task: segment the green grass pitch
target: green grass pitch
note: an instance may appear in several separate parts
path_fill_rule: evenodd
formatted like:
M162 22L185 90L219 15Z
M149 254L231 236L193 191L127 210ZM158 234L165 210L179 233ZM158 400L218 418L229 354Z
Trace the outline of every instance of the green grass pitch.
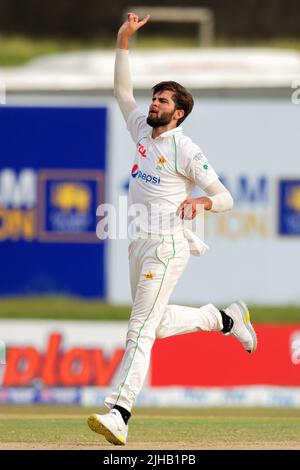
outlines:
M85 300L72 297L56 296L49 297L45 296L35 297L21 297L4 297L0 298L0 318L37 319L102 320L111 321L115 321L119 320L128 321L130 314L130 306L114 306L98 300ZM282 307L270 306L250 306L251 320L255 323L300 323L300 306L286 306Z
M0 405L0 449L93 449L97 450L140 449L146 450L157 449L195 449L199 450L236 449L286 449L300 449L300 410L288 408L193 408L170 409L164 408L136 408L129 423L129 432L127 445L118 447L108 444L103 437L91 431L85 422L90 413L106 411L81 407L67 406L46 406L36 405L32 406Z

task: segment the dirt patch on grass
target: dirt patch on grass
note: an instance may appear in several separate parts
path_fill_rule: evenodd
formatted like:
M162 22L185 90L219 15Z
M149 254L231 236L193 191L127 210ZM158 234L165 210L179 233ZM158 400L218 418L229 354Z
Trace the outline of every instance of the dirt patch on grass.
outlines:
M140 442L135 444L134 443L130 443L125 446L103 445L99 444L95 445L75 445L43 444L37 443L35 444L31 443L9 442L0 444L0 450L89 450L110 451L115 452L119 450L122 451L126 450L130 451L135 450L193 450L197 451L206 450L300 450L300 443L290 444L292 443L264 444L252 444L246 447L241 445L221 445L217 446L208 444L200 447L196 445L189 445L185 443L180 444L176 443L164 443L160 445Z

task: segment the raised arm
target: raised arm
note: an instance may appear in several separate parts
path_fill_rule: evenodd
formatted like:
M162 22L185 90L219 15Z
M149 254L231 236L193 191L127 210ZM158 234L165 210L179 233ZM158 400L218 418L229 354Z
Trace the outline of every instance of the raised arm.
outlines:
M136 108L136 103L133 94L133 89L129 65L128 55L129 41L130 37L139 29L146 24L149 19L149 15L144 18L141 21L135 13L128 13L127 20L123 23L118 32L117 41L117 45L115 65L114 76L114 95L117 100L125 120L127 121L127 119L132 110Z

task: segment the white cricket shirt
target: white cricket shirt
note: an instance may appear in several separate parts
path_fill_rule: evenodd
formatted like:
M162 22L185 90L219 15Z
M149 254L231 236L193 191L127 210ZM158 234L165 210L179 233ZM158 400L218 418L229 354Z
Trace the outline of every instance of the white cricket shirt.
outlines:
M146 123L146 118L137 107L129 115L127 121L127 127L136 146L136 150L130 176L128 202L129 212L134 218L129 225L129 234L135 238L133 232L139 231L139 227L142 232L163 235L170 235L182 230L182 219L175 214L179 206L185 199L190 198L194 187L197 186L204 190L219 177L207 160L201 149L188 137L184 135L181 127L170 130L153 139L151 135L153 129Z

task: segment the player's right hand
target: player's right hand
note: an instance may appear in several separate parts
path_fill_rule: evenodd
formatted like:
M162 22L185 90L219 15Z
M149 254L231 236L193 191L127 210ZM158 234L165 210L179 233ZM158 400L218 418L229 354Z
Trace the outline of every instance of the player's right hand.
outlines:
M129 38L130 37L138 30L147 23L150 17L150 15L145 16L143 19L139 20L139 16L132 12L129 12L127 16L127 20L123 23L119 30L118 34L121 35L125 35Z

